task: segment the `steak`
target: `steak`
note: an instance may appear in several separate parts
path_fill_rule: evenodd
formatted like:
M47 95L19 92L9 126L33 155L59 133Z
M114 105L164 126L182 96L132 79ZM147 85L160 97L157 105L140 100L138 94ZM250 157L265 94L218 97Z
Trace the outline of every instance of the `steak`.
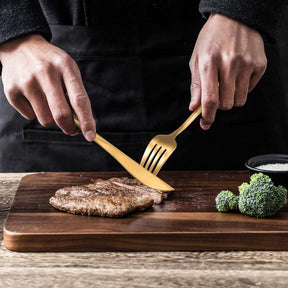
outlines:
M93 183L84 185L65 187L56 191L54 196L49 199L49 203L54 207L59 210L74 214L89 215L113 217L120 217L132 212L135 211L143 210L150 207L154 204L160 204L163 199L163 195L161 191L150 188L141 184L138 180L125 177L118 178L114 177L107 180L99 179L93 181Z

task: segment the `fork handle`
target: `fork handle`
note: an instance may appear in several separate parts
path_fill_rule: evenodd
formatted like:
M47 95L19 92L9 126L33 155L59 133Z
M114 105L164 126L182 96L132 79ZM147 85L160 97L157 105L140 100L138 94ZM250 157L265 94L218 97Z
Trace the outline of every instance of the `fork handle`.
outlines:
M180 127L170 134L170 135L174 135L172 136L176 137L186 129L199 115L202 111L202 109L201 105L199 106L198 106L188 118Z

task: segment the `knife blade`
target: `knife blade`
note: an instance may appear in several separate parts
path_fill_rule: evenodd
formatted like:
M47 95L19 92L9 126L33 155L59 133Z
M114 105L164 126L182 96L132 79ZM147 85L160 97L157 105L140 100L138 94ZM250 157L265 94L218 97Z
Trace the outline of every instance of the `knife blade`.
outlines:
M129 173L143 184L151 188L156 189L163 191L171 191L175 190L175 189L155 175L150 172L143 167L131 158L101 136L97 132L95 137L94 142L98 144L101 147L119 162ZM78 120L75 116L74 121L77 127L80 129L80 125Z

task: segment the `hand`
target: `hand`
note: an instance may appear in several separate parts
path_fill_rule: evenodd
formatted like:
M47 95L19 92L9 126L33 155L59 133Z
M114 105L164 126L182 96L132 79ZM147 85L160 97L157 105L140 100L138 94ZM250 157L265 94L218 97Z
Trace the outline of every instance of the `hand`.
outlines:
M3 66L2 77L4 91L9 102L17 111L27 119L31 120L37 118L39 122L42 126L50 126L56 123L67 135L76 135L78 130L73 121L72 112L65 96L66 91L71 105L80 122L82 132L88 141L92 141L95 137L96 133L96 125L92 113L90 101L88 97L82 82L80 72L77 65L67 53L46 41L41 35L30 35L8 41L0 46L0 60Z
M199 33L189 64L192 76L191 87L191 101L188 109L193 110L202 103L202 116L200 122L200 126L205 130L209 129L211 125L214 121L217 109L228 110L235 106L243 106L247 99L247 94L254 88L265 72L267 61L264 49L264 44L261 35L256 31L241 23L221 15L215 14L211 14L209 18Z

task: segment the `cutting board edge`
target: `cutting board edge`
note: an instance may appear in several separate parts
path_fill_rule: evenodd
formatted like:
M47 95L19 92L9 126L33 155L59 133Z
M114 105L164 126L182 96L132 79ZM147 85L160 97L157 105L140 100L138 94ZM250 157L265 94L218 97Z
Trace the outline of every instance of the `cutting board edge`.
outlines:
M164 251L228 251L251 250L276 250L274 251L288 250L288 241L287 243L288 232L284 231L279 233L280 231L267 233L261 232L252 232L243 234L234 232L214 233L209 232L163 233L148 233L146 232L135 234L131 240L131 233L121 233L107 234L103 233L91 234L57 234L17 233L9 231L4 227L3 233L4 235L4 246L8 249L17 252L92 252L131 251L136 251L140 252L149 251L159 252ZM263 240L259 241L259 235ZM263 234L263 239L260 235Z

